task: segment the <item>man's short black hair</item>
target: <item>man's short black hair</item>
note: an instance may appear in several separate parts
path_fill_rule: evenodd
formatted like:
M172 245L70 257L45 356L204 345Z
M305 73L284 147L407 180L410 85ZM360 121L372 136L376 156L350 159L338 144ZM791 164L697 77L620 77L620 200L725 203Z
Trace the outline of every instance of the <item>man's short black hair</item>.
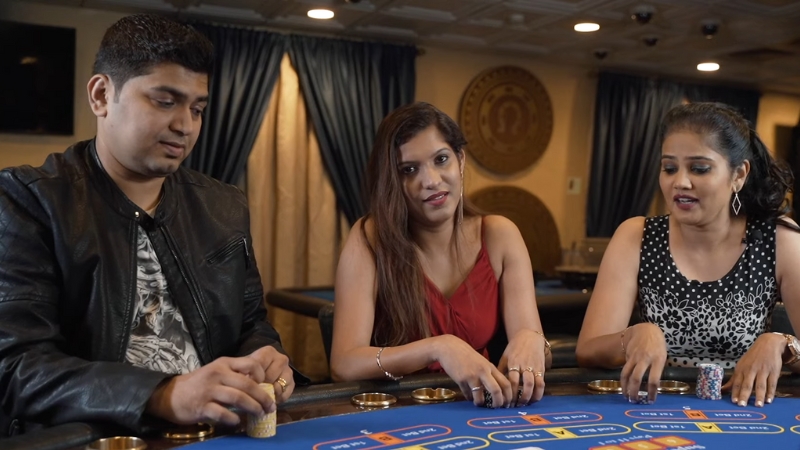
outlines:
M195 72L211 76L213 69L213 46L208 38L190 26L182 24L161 16L149 14L139 14L124 17L111 26L106 32L97 53L92 73L108 75L116 88L116 96L121 91L122 87L129 79L149 73L154 66L165 63L173 63Z

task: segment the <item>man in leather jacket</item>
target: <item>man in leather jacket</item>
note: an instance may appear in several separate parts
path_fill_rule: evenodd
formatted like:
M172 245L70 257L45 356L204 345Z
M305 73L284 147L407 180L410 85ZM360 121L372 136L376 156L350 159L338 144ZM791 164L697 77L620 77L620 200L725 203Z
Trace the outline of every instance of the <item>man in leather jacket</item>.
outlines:
M180 166L197 141L208 96L208 80L213 64L211 43L192 28L157 16L137 15L120 19L105 34L87 88L90 106L97 118L96 139L77 143L61 154L50 155L42 167L13 167L0 172L0 417L18 431L22 424L34 426L80 421L104 421L139 430L153 418L180 424L203 422L237 424L240 418L231 408L256 415L275 410L275 405L257 383L273 383L278 404L288 398L294 388L293 373L275 330L266 320L263 291L252 250L246 201L240 190Z

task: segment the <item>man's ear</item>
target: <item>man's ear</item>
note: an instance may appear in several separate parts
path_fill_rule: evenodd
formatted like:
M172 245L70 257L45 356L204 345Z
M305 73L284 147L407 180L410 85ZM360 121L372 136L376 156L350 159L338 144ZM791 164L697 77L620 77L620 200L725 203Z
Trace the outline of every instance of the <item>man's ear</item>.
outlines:
M88 101L93 112L98 118L102 117L106 117L108 104L111 102L114 96L114 87L109 77L104 74L95 74L90 79L87 85Z

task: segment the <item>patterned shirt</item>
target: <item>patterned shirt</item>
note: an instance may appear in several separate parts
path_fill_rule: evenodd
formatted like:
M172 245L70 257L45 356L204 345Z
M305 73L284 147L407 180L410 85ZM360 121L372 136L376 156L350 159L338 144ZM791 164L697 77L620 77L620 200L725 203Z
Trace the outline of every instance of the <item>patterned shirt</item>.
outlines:
M172 299L157 256L145 231L138 226L137 249L137 297L131 330L131 334L126 354L126 361L136 366L160 372L172 374L181 374L190 372L200 367L200 363L192 338L177 306Z
M638 276L639 295L638 300L643 319L659 326L664 333L668 352L667 364L671 366L694 366L700 363L716 363L725 368L735 367L737 361L751 346L759 335L768 330L774 305L780 298L776 283L775 237L776 227L759 220L748 220L745 240L746 248L730 271L720 280L705 282L687 279L676 266L669 249L669 216L646 218L642 243Z

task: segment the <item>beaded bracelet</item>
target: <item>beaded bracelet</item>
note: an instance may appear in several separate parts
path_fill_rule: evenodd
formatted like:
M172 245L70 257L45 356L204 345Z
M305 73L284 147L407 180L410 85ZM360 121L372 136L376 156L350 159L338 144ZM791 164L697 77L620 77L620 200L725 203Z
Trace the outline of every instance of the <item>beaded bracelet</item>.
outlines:
M387 347L381 347L378 351L376 357L376 361L378 366L380 370L384 372L385 376L389 379L395 381L399 380L403 378L403 376L395 376L389 372L384 369L381 363L380 358L381 354L384 350Z
M537 330L531 330L534 332L538 334L543 338L545 346L545 355L547 355L547 353L552 353L551 346L551 345L542 332Z

